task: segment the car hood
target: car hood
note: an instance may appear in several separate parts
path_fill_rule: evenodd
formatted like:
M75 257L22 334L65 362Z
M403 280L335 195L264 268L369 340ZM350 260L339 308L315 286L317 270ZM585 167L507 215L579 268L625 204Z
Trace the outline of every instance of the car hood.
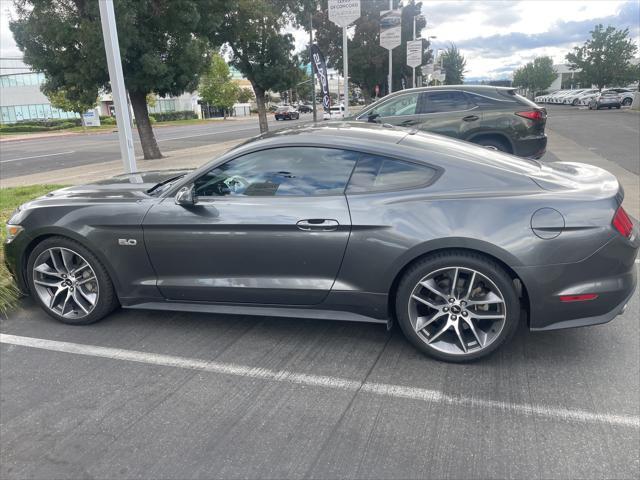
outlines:
M192 170L159 170L130 174L126 174L88 184L68 187L53 191L38 199L33 202L46 202L77 199L82 200L108 200L119 201L132 199L136 200L149 197L148 190L159 183L188 173Z

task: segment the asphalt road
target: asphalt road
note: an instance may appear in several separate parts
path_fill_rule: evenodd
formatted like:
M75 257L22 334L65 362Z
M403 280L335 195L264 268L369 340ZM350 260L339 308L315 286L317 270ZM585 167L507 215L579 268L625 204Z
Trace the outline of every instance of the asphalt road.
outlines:
M640 174L640 113L614 109L598 110L598 111L566 106L547 105L548 113L547 127L563 136L572 140L604 158L613 162L633 173Z
M405 341L397 328L388 333L383 326L353 323L155 312L119 311L100 323L82 328L60 325L31 304L1 323L0 424L1 431L0 478L76 478L133 479L244 478L267 479L300 478L638 478L640 467L639 305L637 295L626 314L608 325L549 333L530 333L522 329L511 343L484 361L466 365L446 364L423 357Z
M0 146L0 168L3 179L36 173L46 170L53 170L116 160L121 158L117 133L95 133L97 134L59 136L2 142ZM257 118L247 121L213 121L207 124L159 127L154 129L161 151L166 153L181 149L246 138L260 133ZM270 128L275 130L296 124L312 121L312 114L302 114L299 121L280 121L270 120ZM140 146L137 132L134 128L134 147L137 154L141 155L142 150Z

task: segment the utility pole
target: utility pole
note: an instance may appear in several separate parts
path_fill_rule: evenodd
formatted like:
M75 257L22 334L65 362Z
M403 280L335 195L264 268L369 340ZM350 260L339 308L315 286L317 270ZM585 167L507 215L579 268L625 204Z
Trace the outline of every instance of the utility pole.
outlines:
M344 107L344 118L348 117L349 113L349 86L348 61L347 38L347 28L345 25L343 28L343 61L344 83L344 98L345 102Z
M388 92L389 94L393 92L392 85L392 49L389 49L388 54L389 73L388 76ZM393 10L393 0L389 0L389 10Z
M114 9L113 0L99 0L99 8L106 55L116 117L121 154L126 173L136 172L137 168L132 134L130 114L127 101L127 94L124 82Z
M413 33L412 40L416 41L416 17L418 17L414 15L413 20ZM412 67L412 87L415 88L416 86L416 80L415 67Z
M313 121L316 122L317 120L316 96L315 87L315 73L313 65L313 61L311 51L311 47L313 43L313 12L310 12L309 17L309 27L310 25L309 34L309 58L311 70L312 96L313 117Z

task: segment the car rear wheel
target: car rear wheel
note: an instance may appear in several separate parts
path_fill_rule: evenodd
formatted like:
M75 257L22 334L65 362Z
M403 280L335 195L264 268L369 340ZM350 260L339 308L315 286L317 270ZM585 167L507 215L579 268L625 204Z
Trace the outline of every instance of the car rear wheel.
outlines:
M482 138L472 141L475 143L482 146L486 147L490 149L496 150L508 153L511 153L511 150L505 141L498 138L492 137L485 137L487 138Z
M94 323L112 311L118 303L111 280L105 268L91 252L79 243L63 237L51 237L38 244L30 254L27 267L30 290L38 303L52 317L64 323L78 325Z
M434 254L422 260L409 269L400 282L396 297L396 315L400 326L408 340L421 351L437 359L454 362L462 362L477 359L489 354L512 337L518 327L520 315L520 303L511 278L497 263L481 255L469 252Z

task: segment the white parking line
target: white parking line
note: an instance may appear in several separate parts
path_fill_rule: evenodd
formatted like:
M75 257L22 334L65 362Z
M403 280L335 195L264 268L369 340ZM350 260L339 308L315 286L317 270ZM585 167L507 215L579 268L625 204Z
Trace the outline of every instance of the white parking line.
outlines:
M640 417L636 416L602 413L533 404L522 404L463 396L454 396L435 390L380 383L366 382L334 377L300 373L284 370L275 371L268 369L168 355L58 341L5 334L0 334L0 343L35 348L44 350L171 367L280 382L301 385L364 392L381 396L417 400L431 403L491 409L514 414L573 422L603 424L640 429Z
M5 160L1 160L0 163L6 163L19 161L31 159L62 155L75 153L75 151L65 151L67 152L63 152L48 154L34 156L24 157L12 159Z

